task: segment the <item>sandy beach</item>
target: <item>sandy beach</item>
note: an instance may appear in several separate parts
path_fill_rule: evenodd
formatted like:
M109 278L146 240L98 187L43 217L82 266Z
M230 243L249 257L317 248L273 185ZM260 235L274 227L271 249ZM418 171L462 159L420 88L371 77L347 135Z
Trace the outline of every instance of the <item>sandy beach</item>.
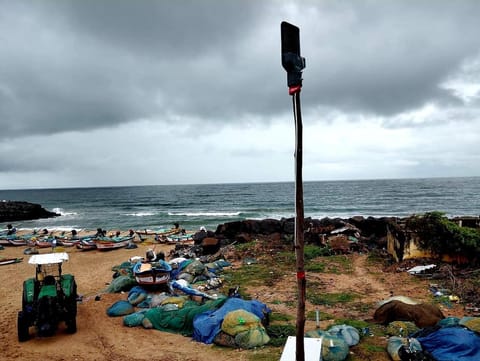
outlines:
M112 266L120 264L133 256L144 256L149 245L141 245L136 249L120 249L106 252L92 251L85 252L73 248L65 248L71 259L63 265L63 272L74 274L78 287L78 293L83 296L83 301L78 304L77 323L78 332L72 335L66 334L62 324L56 335L50 338L33 337L28 342L19 343L17 337L17 314L21 307L21 300L23 280L35 275L35 267L27 263L30 256L23 254L25 247L6 247L1 251L0 256L5 258L16 257L24 257L22 262L0 267L0 326L3 331L0 336L0 343L2 350L2 360L69 360L82 361L105 360L192 360L201 361L226 359L245 360L239 351L220 348L192 341L186 336L145 329L141 327L130 328L123 326L121 317L115 318L107 316L106 309L119 299L126 299L126 294L102 294L99 301L95 301L95 296L103 290L112 279ZM157 245L156 249L168 253L172 245ZM40 249L40 253L50 253L51 249Z

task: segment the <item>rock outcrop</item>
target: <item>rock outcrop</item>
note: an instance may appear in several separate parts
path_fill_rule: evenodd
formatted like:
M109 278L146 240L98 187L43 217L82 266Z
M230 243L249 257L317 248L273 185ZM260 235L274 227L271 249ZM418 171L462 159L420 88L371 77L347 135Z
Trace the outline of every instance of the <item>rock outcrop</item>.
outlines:
M46 210L41 205L27 202L19 201L0 201L0 222L10 222L26 220L32 220L44 218L50 218L60 216L60 214Z

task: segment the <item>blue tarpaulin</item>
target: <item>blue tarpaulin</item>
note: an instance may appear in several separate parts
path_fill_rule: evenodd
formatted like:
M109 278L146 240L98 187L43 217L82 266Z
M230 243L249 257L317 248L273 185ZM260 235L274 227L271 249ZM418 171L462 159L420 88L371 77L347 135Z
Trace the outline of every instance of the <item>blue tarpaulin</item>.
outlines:
M427 335L427 336L417 338L424 349L431 353L434 358L438 361L480 361L480 335L468 329L461 327L444 327Z

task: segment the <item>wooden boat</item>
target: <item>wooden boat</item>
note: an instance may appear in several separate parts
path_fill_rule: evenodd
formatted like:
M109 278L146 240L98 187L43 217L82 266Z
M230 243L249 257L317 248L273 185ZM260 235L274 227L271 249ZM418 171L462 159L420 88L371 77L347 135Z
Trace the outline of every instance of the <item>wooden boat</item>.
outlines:
M22 262L23 258L2 258L4 259L0 259L0 265L6 265L10 264Z
M8 238L8 241L10 245L15 246L25 246L29 244L29 239L21 237L16 237L14 238Z
M76 245L77 249L79 249L83 251L92 250L97 248L97 246L93 239L81 239Z
M2 238L3 240L0 244L6 244L14 246L22 246L31 245L32 243L32 239L36 238L40 236L38 233L34 232L35 233L24 234L20 234L16 233L5 238ZM9 243L2 243L6 240Z
M10 242L11 239L14 240L18 238L18 236L16 235L2 235L4 236L0 236L0 245L6 246L7 245L13 245Z
M139 230L135 231L135 233L138 237L140 241L140 242L161 243L162 243L165 238L167 236L179 233L181 230L178 228L173 228L169 229L165 229L151 230L146 229L141 231Z
M175 243L173 244L180 243L193 243L193 237L194 233L186 233L184 234L177 234L166 236L164 240L165 243Z
M138 262L134 265L133 270L134 276L138 284L143 285L147 285L151 286L158 285L167 284L170 279L172 268L170 264L163 260L159 260L158 262L147 262L149 263Z
M94 238L93 241L95 244L97 249L100 250L109 250L121 248L128 246L133 240L135 236L134 235L132 236L124 236L104 237Z
M97 234L86 235L82 236L78 236L75 232L75 235L69 236L56 236L57 242L57 244L64 247L68 247L77 246L80 242L85 241L89 241L93 239L96 235Z
M54 240L56 242L56 237L52 237L48 236L50 237L32 237L27 243L31 246L35 246L39 248L50 248L54 246L55 245L56 247L56 244L54 244Z

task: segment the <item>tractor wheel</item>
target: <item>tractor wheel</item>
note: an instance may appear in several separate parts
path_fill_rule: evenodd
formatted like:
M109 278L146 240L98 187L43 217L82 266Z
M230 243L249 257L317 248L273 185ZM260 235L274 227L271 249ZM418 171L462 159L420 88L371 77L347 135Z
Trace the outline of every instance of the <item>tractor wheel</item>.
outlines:
M74 315L73 318L70 318L66 320L66 332L70 334L72 334L76 333L77 329L76 321L76 317Z
M29 321L27 315L25 314L21 311L19 311L18 314L17 322L18 338L19 342L23 342L28 340L30 338L29 331Z
M66 313L65 322L67 329L67 333L72 334L76 332L77 330L76 320L77 308L76 292L74 292L67 300L67 308Z

